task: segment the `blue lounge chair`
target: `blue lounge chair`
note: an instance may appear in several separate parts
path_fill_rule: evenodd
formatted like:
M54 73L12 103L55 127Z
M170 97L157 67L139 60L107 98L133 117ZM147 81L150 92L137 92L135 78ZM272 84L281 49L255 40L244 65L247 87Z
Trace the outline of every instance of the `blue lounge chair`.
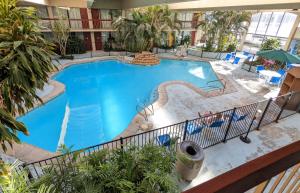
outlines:
M256 68L256 73L258 73L263 70L265 70L265 67L262 65L257 65Z
M212 124L211 123L209 127L212 128L217 127L221 127L223 125L224 121L222 120L216 120L218 121L214 121Z
M287 72L283 69L279 69L277 72L282 76Z
M269 82L269 84L275 85L279 86L281 82L281 77L272 77Z
M233 119L232 120L236 122L244 120L248 115L249 114L241 115L235 113L233 116Z
M239 57L235 57L235 58L232 64L238 64L240 60L240 58Z
M227 54L224 60L227 61L229 61L231 59L232 55L231 54Z
M245 51L243 51L243 55L247 56L251 53Z
M288 70L294 67L291 63L287 63L286 67L287 69Z
M206 125L199 124L201 125L197 124L189 124L187 127L187 132L189 135L193 135L201 132L202 130L205 126Z
M165 146L169 147L167 146L170 146L171 138L169 134L165 134L161 135L157 137L157 142L158 140L159 145Z
M246 61L250 61L252 57L253 56L247 56L247 57Z

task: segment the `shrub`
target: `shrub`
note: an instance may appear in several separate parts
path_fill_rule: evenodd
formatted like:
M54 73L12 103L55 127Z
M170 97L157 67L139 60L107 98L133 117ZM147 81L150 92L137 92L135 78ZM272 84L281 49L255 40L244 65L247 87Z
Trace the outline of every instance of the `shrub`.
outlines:
M230 44L229 44L226 51L228 52L232 52L236 51L236 49L237 45L234 43Z
M109 153L108 151L104 150L94 153L89 156L73 162L73 163L66 166L61 173L58 173L50 170L47 175L43 176L35 185L39 188L39 184L49 185L53 184L56 189L56 192L62 192L66 193L70 192L107 193L157 193L161 192L168 193L175 193L180 191L177 184L174 166L175 164L175 151L162 147L151 145L147 145L140 149L136 147L130 147L125 151L119 149Z
M86 50L85 46L84 41L79 38L76 36L71 36L68 40L66 49L66 53L69 54L82 54L86 52Z
M191 36L190 35L186 35L182 38L181 43L181 45L190 45L191 41Z
M272 50L279 49L280 47L280 40L276 38L270 38L268 39L264 42L261 44L261 46L260 50L262 51L265 50Z

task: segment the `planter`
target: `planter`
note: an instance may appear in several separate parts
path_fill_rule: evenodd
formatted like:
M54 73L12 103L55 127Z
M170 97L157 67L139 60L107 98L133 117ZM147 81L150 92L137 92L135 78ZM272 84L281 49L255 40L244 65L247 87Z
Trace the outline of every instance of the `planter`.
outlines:
M203 150L199 145L192 141L185 141L181 143L180 143L178 148L177 151L177 155L176 168L177 172L181 175L181 178L187 181L192 181L198 174L201 168L204 158L204 154Z
M74 58L74 56L72 55L64 55L66 56L61 56L60 59L66 59L73 60Z
M202 51L201 50L193 49L188 49L187 51L189 56L190 55L200 57L201 57Z
M226 58L227 53L219 52L210 52L204 51L202 52L201 50L193 49L188 49L188 55L196 56L205 58L214 59L222 60Z

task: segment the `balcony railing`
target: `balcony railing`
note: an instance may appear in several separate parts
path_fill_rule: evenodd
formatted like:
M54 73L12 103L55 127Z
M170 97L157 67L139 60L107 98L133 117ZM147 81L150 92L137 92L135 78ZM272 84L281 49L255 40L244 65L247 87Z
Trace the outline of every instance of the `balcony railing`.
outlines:
M70 28L74 30L83 29L112 29L112 19L64 19L66 25L70 27ZM46 31L51 29L51 21L59 20L57 19L59 18L41 18L41 19L39 22L42 27L46 29L43 29ZM197 24L197 22L195 21L181 21L182 25L181 28L184 29L194 29Z
M186 191L183 193L242 193L247 191L257 193L271 193L275 192L282 193L282 192L289 193L300 193L300 140L291 144L272 152L246 163L238 167L212 179Z
M65 25L69 26L71 30L76 30L83 29L81 30L87 29L91 30L92 29L112 29L112 20L107 20L101 19L103 20L85 19L63 19ZM52 25L51 23L58 20L57 18L51 18L53 19L48 18L44 18L39 21L40 25L45 29L42 30L47 31L49 31L50 30Z

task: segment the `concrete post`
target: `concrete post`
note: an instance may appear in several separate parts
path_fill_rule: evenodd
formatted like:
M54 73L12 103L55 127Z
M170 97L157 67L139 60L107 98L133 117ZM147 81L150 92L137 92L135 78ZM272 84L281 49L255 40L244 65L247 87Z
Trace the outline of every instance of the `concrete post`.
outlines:
M288 50L291 43L294 37L297 30L298 26L300 22L300 15L298 14L294 24L288 38L284 47L284 50Z

